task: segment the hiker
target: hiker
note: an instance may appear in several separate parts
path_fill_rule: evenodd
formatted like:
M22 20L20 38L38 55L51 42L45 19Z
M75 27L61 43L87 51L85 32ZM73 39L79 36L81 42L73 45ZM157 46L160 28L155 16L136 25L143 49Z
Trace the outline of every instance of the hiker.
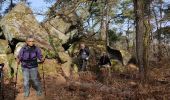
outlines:
M110 67L111 65L110 59L107 53L105 52L104 51L101 57L100 56L99 66L102 67Z
M90 53L88 48L86 47L84 43L81 43L80 46L79 56L80 60L80 66L79 70L82 71L88 70L87 69L87 62L89 58Z
M107 53L105 52L103 52L101 57L100 58L99 63L98 63L102 76L102 77L106 77L109 76L110 78L111 74L111 68L110 70L111 64L110 59Z
M28 97L30 92L29 89L30 89L29 80L31 79L33 82L36 88L37 96L41 96L42 94L42 90L39 78L38 77L38 64L37 59L41 61L39 62L44 62L40 48L39 49L36 45L35 47L34 41L34 37L31 35L27 37L26 41L26 45L24 45L21 49L19 53L18 58L17 64L20 64L21 61L22 70L24 81L24 97Z
M4 65L4 63L1 63L0 66L0 78L2 78L2 73Z
M4 84L3 80L4 82L3 75L3 71L4 63L1 63L0 66L0 96L1 94L0 99L4 100Z

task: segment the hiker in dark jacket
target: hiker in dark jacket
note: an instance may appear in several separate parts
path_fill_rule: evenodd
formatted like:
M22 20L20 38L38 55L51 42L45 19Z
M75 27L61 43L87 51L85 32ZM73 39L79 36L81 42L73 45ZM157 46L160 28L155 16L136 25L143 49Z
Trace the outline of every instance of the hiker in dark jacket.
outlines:
M81 43L80 46L79 56L80 58L80 71L85 71L87 68L87 62L89 58L90 53L88 48L86 47L84 43Z
M99 62L99 66L101 73L101 74L103 78L103 80L104 80L111 76L111 64L110 59L107 53L105 52L103 52L103 54L100 59Z
M40 80L38 78L38 64L37 59L41 61L39 62L43 62L44 60L42 56L42 54L40 48L38 48L38 47L34 45L34 37L32 36L28 36L30 37L27 37L26 41L26 45L22 47L19 53L18 58L18 63L19 65L21 61L21 63L22 69L24 81L24 96L27 97L29 96L29 92L31 92L29 90L30 86L29 88L29 83L30 77L32 81L33 81L36 88L37 94L37 96L41 96L42 92L41 83L40 85Z
M108 56L104 51L103 54L100 59L99 64L100 67L104 66L108 65L106 66L111 66L110 58Z

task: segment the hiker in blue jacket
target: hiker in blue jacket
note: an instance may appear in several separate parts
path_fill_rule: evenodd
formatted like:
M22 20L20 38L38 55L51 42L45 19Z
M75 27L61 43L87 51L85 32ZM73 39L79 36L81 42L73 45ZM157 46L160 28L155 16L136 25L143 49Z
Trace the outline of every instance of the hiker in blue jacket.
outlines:
M30 78L33 82L36 88L37 94L37 96L41 96L42 92L42 90L39 78L38 77L38 64L37 59L41 61L39 62L43 62L44 61L40 48L38 48L38 47L34 45L34 37L32 36L28 36L26 40L26 45L22 47L19 53L18 58L18 64L20 64L21 63L23 75L24 81L24 97L28 97L30 92L29 82Z

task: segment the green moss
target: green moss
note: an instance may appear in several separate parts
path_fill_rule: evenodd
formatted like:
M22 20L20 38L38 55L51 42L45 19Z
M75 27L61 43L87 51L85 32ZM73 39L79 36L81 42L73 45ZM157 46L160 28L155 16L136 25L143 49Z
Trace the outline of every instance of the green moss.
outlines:
M16 66L15 61L15 59L13 55L11 54L9 55L7 55L8 67L8 77L10 78L14 77L14 67L16 67L15 64Z
M78 73L78 67L75 63L73 66L73 73Z
M54 51L49 50L45 50L43 55L46 56L48 57L46 58L55 58L56 55Z
M114 60L111 60L111 65L112 63L111 70L113 72L124 72L125 71L125 67L118 61Z

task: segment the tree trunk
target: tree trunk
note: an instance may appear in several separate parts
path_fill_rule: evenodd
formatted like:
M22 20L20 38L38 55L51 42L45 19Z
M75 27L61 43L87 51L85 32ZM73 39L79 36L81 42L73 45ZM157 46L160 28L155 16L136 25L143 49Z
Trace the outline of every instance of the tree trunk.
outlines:
M143 76L145 76L144 73L144 63L143 58L144 60L144 54L143 56L144 52L144 42L143 40L145 27L144 29L144 1L142 0L134 0L134 8L136 19L135 17L136 23L136 52L137 60L139 68L139 71L141 78L142 81L145 77Z
M109 38L108 34L109 26L109 20L108 22L109 18L109 14L108 16L110 6L108 4L108 0L106 0L106 46L109 46Z
M151 26L150 20L151 18L150 3L152 1L148 0L145 0L145 10L144 14L145 12L144 24L145 28L144 39L144 60L143 58L144 62L144 72L145 78L149 78L147 76L147 72L149 65L149 55L150 41Z
M130 32L129 34L130 26L130 20L128 20L127 31L126 29L126 34L127 38L126 36L127 49L129 52L130 48L129 45L130 39L129 41L130 37Z
M100 39L103 41L107 40L106 39L106 19L105 21L103 16L101 22L101 26Z
M107 13L106 9L107 11L106 7L107 9L106 4L102 7L101 8L102 15L101 18L101 23L100 30L101 28L100 34L100 38L102 41L106 41L106 36L107 38L106 34L107 26L107 22L106 18L107 14L106 11ZM106 1L105 0L105 2L106 2ZM101 1L101 3L102 3L102 2Z

